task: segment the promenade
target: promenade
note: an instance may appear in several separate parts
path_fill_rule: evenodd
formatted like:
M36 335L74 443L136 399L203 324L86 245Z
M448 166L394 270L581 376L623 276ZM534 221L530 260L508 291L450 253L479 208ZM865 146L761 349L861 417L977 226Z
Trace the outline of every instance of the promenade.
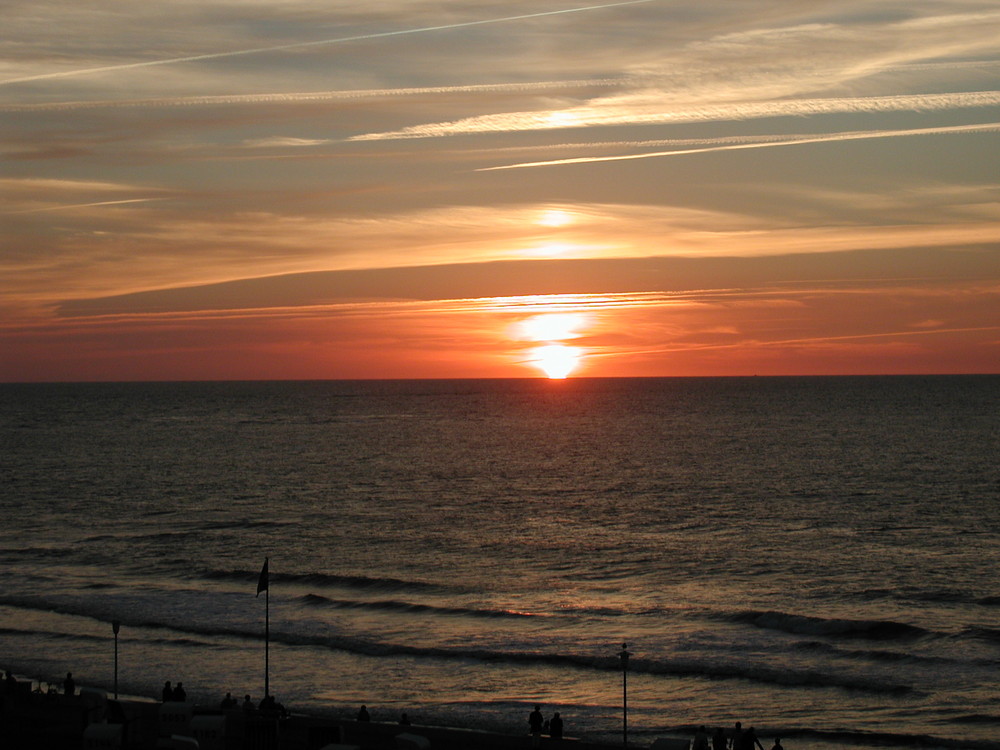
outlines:
M86 689L75 695L33 692L31 682L21 681L4 689L0 709L0 747L4 750L240 750L352 750L533 750L534 746L572 750L609 750L608 746L586 743L570 738L559 740L444 727L336 720L295 714L245 714L242 709L224 710L187 703L140 700L112 700L102 691Z

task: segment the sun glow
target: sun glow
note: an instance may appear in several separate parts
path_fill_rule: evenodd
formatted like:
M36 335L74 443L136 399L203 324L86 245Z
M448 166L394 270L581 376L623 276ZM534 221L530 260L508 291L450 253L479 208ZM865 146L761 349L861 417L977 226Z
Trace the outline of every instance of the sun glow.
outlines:
M539 369L550 379L564 379L580 367L587 352L583 347L568 346L563 342L581 337L590 326L592 322L590 313L567 310L565 306L561 306L564 311L539 313L522 319L508 329L508 334L513 340L533 342L533 347L523 351L524 357L521 361ZM549 299L550 306L555 306Z
M531 341L546 342L554 342L579 337L578 331L587 323L584 315L577 313L548 313L534 316L523 321L519 324L522 337Z
M580 350L575 347L571 347L560 344L549 344L532 350L530 362L544 372L549 379L564 379L580 365Z
M539 216L536 223L542 226L553 228L557 228L567 226L573 223L573 215L565 210L559 209L550 209L542 212Z

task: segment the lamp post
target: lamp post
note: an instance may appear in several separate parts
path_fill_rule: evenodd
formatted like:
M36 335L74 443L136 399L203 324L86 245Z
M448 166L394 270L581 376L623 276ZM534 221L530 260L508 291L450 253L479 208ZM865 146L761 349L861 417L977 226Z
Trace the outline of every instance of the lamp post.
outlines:
M112 627L114 635L114 692L115 700L118 700L118 636L120 629L120 622L116 620L112 622Z
M622 648L618 655L621 660L623 677L622 681L623 693L623 750L627 750L628 744L628 720L627 697L627 683L628 661L631 654L627 649L627 643L623 643Z

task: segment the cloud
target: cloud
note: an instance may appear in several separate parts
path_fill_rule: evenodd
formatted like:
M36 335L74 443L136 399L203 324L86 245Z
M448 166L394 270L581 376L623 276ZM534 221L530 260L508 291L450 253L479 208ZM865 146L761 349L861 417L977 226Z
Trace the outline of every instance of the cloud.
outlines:
M537 295L582 295L597 304L616 304L624 294L633 302L656 302L664 293L673 301L747 295L749 290L765 289L785 298L796 289L873 289L910 284L931 286L977 278L1000 279L1000 253L995 248L962 251L940 248L928 248L913 252L902 267L895 249L740 257L668 258L664 257L491 262L288 274L63 301L58 308L60 315L77 316L294 307L379 301L419 301L503 298L505 304L527 304Z
M296 148L311 147L329 144L334 142L326 139L311 139L291 137L273 136L272 137L262 138L243 141L241 145L247 148Z
M987 107L1000 105L1000 90L943 94L932 94L742 102L704 106L686 109L669 109L661 104L656 112L646 111L645 107L632 106L580 108L539 112L519 112L474 117L456 121L413 126L399 130L353 136L350 140L359 141L441 137L476 133L519 132L536 130L635 125L670 124L715 121L726 121L825 114L902 112Z

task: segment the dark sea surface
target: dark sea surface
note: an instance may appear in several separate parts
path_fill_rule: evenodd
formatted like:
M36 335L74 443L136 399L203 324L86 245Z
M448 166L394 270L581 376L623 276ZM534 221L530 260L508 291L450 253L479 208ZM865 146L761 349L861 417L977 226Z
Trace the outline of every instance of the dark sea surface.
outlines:
M567 735L620 742L622 675L618 651L628 642L629 738L638 745L700 725L754 725L767 748L779 733L787 750L859 744L1000 749L1000 376L532 380L0 385L0 668L57 683L71 670L78 683L112 689L114 620L121 621L119 680L122 693L156 696L164 680L182 680L190 698L215 705L225 692L263 694L265 604L270 601L270 690L292 710L347 717L365 702L376 720L394 721L403 710L416 721L523 733L532 703L563 714ZM265 556L270 557L270 590L256 598L257 577Z

